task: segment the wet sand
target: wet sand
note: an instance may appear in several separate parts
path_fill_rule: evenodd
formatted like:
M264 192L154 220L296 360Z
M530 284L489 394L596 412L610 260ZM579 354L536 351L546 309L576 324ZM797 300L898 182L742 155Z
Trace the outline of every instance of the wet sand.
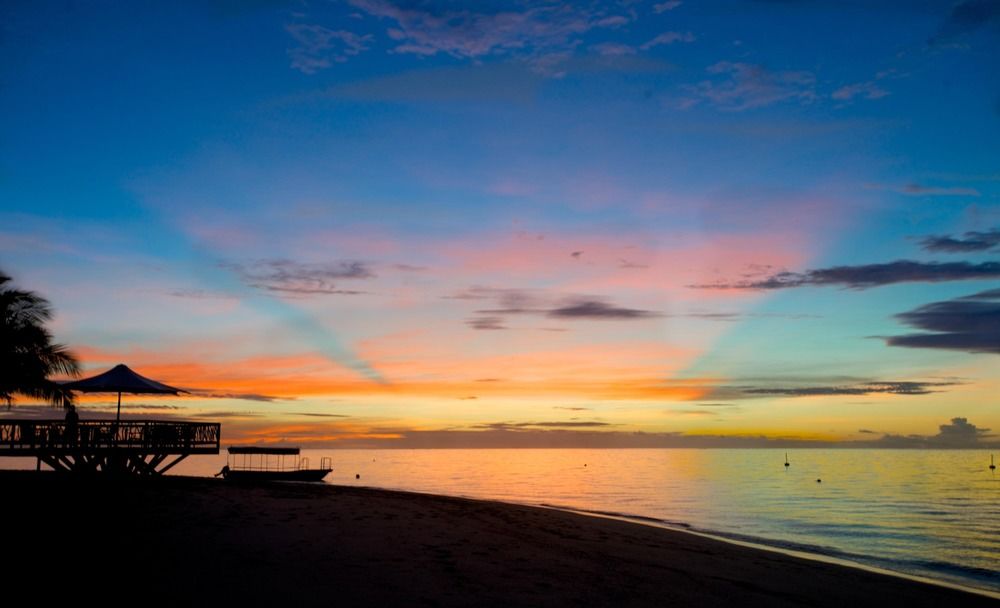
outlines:
M153 480L76 480L56 475L0 471L0 512L3 522L4 579L38 596L40 602L89 600L105 605L160 603L325 606L846 606L999 606L1000 601L949 589L633 523L527 506L362 488L314 485L235 486L220 480L176 477Z

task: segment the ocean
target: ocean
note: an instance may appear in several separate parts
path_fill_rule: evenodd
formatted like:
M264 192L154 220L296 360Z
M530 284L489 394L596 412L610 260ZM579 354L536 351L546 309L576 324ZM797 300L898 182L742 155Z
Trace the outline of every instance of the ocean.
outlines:
M1000 474L989 471L989 452L972 450L885 450L797 449L788 451L790 466L784 467L785 451L761 449L515 449L441 450L302 450L315 467L323 456L331 456L334 470L326 479L331 484L366 486L551 506L636 519L649 523L706 532L728 538L801 551L1000 592ZM226 461L220 457L193 457L175 468L171 473L208 476L217 472Z

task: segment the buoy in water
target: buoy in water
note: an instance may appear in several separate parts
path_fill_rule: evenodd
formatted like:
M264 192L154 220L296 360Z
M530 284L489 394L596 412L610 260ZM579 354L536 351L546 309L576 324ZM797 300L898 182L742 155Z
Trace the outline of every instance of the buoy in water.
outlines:
M790 465L789 460L788 462L787 451L785 454L785 460L784 465L785 467L789 467Z
M356 479L360 479L360 474L356 474Z
M996 467L995 463L994 462L994 456L995 455L991 454L991 465L990 463L989 468L991 471L995 471Z
M822 483L822 480L818 478L816 481L818 483Z

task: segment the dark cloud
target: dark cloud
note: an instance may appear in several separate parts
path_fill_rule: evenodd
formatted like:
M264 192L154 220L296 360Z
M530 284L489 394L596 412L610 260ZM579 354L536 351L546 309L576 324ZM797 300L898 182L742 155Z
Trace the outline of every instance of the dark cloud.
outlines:
M393 267L397 270L408 272L420 272L428 270L428 267L424 266L420 266L407 264L394 264Z
M985 26L1000 24L1000 0L967 0L954 5L947 19L935 36L927 42L932 46L936 46L953 44L966 35Z
M767 318L793 319L797 320L802 319L815 319L822 318L822 316L808 313L748 313L726 312L707 312L699 311L689 313L664 315L672 317L693 318L704 320L730 322L738 321L746 319Z
M250 264L226 263L221 266L233 271L248 285L265 291L306 295L329 294L355 295L365 293L361 291L339 289L336 283L342 280L374 279L375 273L362 261L344 261L321 264L308 264L282 259L257 260Z
M505 329L505 327L493 327L502 324L504 317L514 315L537 315L553 319L574 320L630 320L663 316L658 312L623 307L612 304L607 299L594 296L576 296L560 297L529 290L484 288L475 287L448 297L452 299L493 299L496 307L474 311L492 321L479 328L479 318L466 323L478 329ZM552 329L544 328L550 331L558 331L560 328Z
M956 417L951 419L951 424L939 425L939 433L932 440L942 444L951 445L963 445L973 443L977 443L980 438L989 437L988 433L990 429L980 429L975 425L968 422L967 418L961 417Z
M553 409L556 409L572 411L588 411L592 408L584 407L580 407L558 406L553 406Z
M191 412L190 417L205 419L209 419L230 418L235 419L256 418L263 417L262 413L250 411L237 412L231 411L213 411L211 412Z
M1000 278L1000 262L971 263L967 262L922 262L906 260L899 260L888 263L851 266L839 266L802 272L780 272L760 280L692 285L688 287L702 289L753 289L766 290L813 286L825 286L838 285L853 289L862 289L898 283L913 282L939 282L963 280L979 280Z
M984 232L969 231L963 234L962 239L950 236L928 236L920 241L922 247L928 251L938 252L959 253L985 251L1000 247L1000 227Z
M496 316L486 316L482 317L478 317L467 320L466 325L477 330L504 330L509 328L503 324L504 320L502 317Z
M939 426L939 433L933 436L884 434L876 443L881 447L900 448L966 448L981 447L987 445L983 440L995 437L989 434L990 429L980 428L970 422L964 417L956 417L951 419L950 423Z
M182 406L165 404L128 402L130 403L121 403L121 410L150 410L168 412L188 409ZM92 402L77 404L79 410L89 409L93 411L114 411L118 407L116 401L112 400L107 402Z
M878 434L877 432L872 430L866 429L860 429L859 428L858 433L863 434Z
M910 326L927 332L885 338L887 345L916 348L932 348L977 353L989 353L1000 354L1000 289L993 289L957 299L928 304L911 311L896 315L897 319Z
M924 382L901 381L897 382L868 382L856 385L840 386L775 387L761 387L741 388L744 394L753 395L816 396L859 395L879 394L877 393L904 395L924 395L936 392L931 388L952 385L952 382Z
M341 414L317 413L295 412L289 415L308 417L331 418L349 418L349 415Z
M660 316L656 312L614 306L600 300L580 300L560 307L549 310L546 314L551 317L573 319L634 319Z
M614 425L609 423L597 421L546 421L542 422L502 422L486 423L474 425L470 428L478 429L512 431L520 431L524 430L552 428L560 429L583 428L609 427Z
M206 389L200 389L192 388L187 390L192 396L202 398L243 400L263 402L272 402L280 400L294 400L294 398L282 398L274 396L252 393L239 393L223 392Z
M982 195L977 189L965 187L949 187L929 186L916 183L910 183L898 188L892 189L903 194L915 196L969 196L978 197Z
M935 392L940 388L957 385L958 381L911 381L879 380L860 380L820 383L796 381L792 379L778 379L770 380L765 379L762 383L718 386L711 388L707 397L718 399L750 399L766 397L803 397L826 396L858 396L874 394L889 394L907 396L925 395Z

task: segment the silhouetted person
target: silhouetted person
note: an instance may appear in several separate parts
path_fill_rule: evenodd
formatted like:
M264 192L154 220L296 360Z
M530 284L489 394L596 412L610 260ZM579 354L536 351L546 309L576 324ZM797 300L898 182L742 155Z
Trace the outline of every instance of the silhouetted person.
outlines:
M213 476L216 477L220 477L226 478L226 477L230 471L230 468L228 464L227 464L223 466L223 467L218 473Z
M79 417L75 407L71 404L68 404L65 419L65 442L72 445L76 445L78 441Z

